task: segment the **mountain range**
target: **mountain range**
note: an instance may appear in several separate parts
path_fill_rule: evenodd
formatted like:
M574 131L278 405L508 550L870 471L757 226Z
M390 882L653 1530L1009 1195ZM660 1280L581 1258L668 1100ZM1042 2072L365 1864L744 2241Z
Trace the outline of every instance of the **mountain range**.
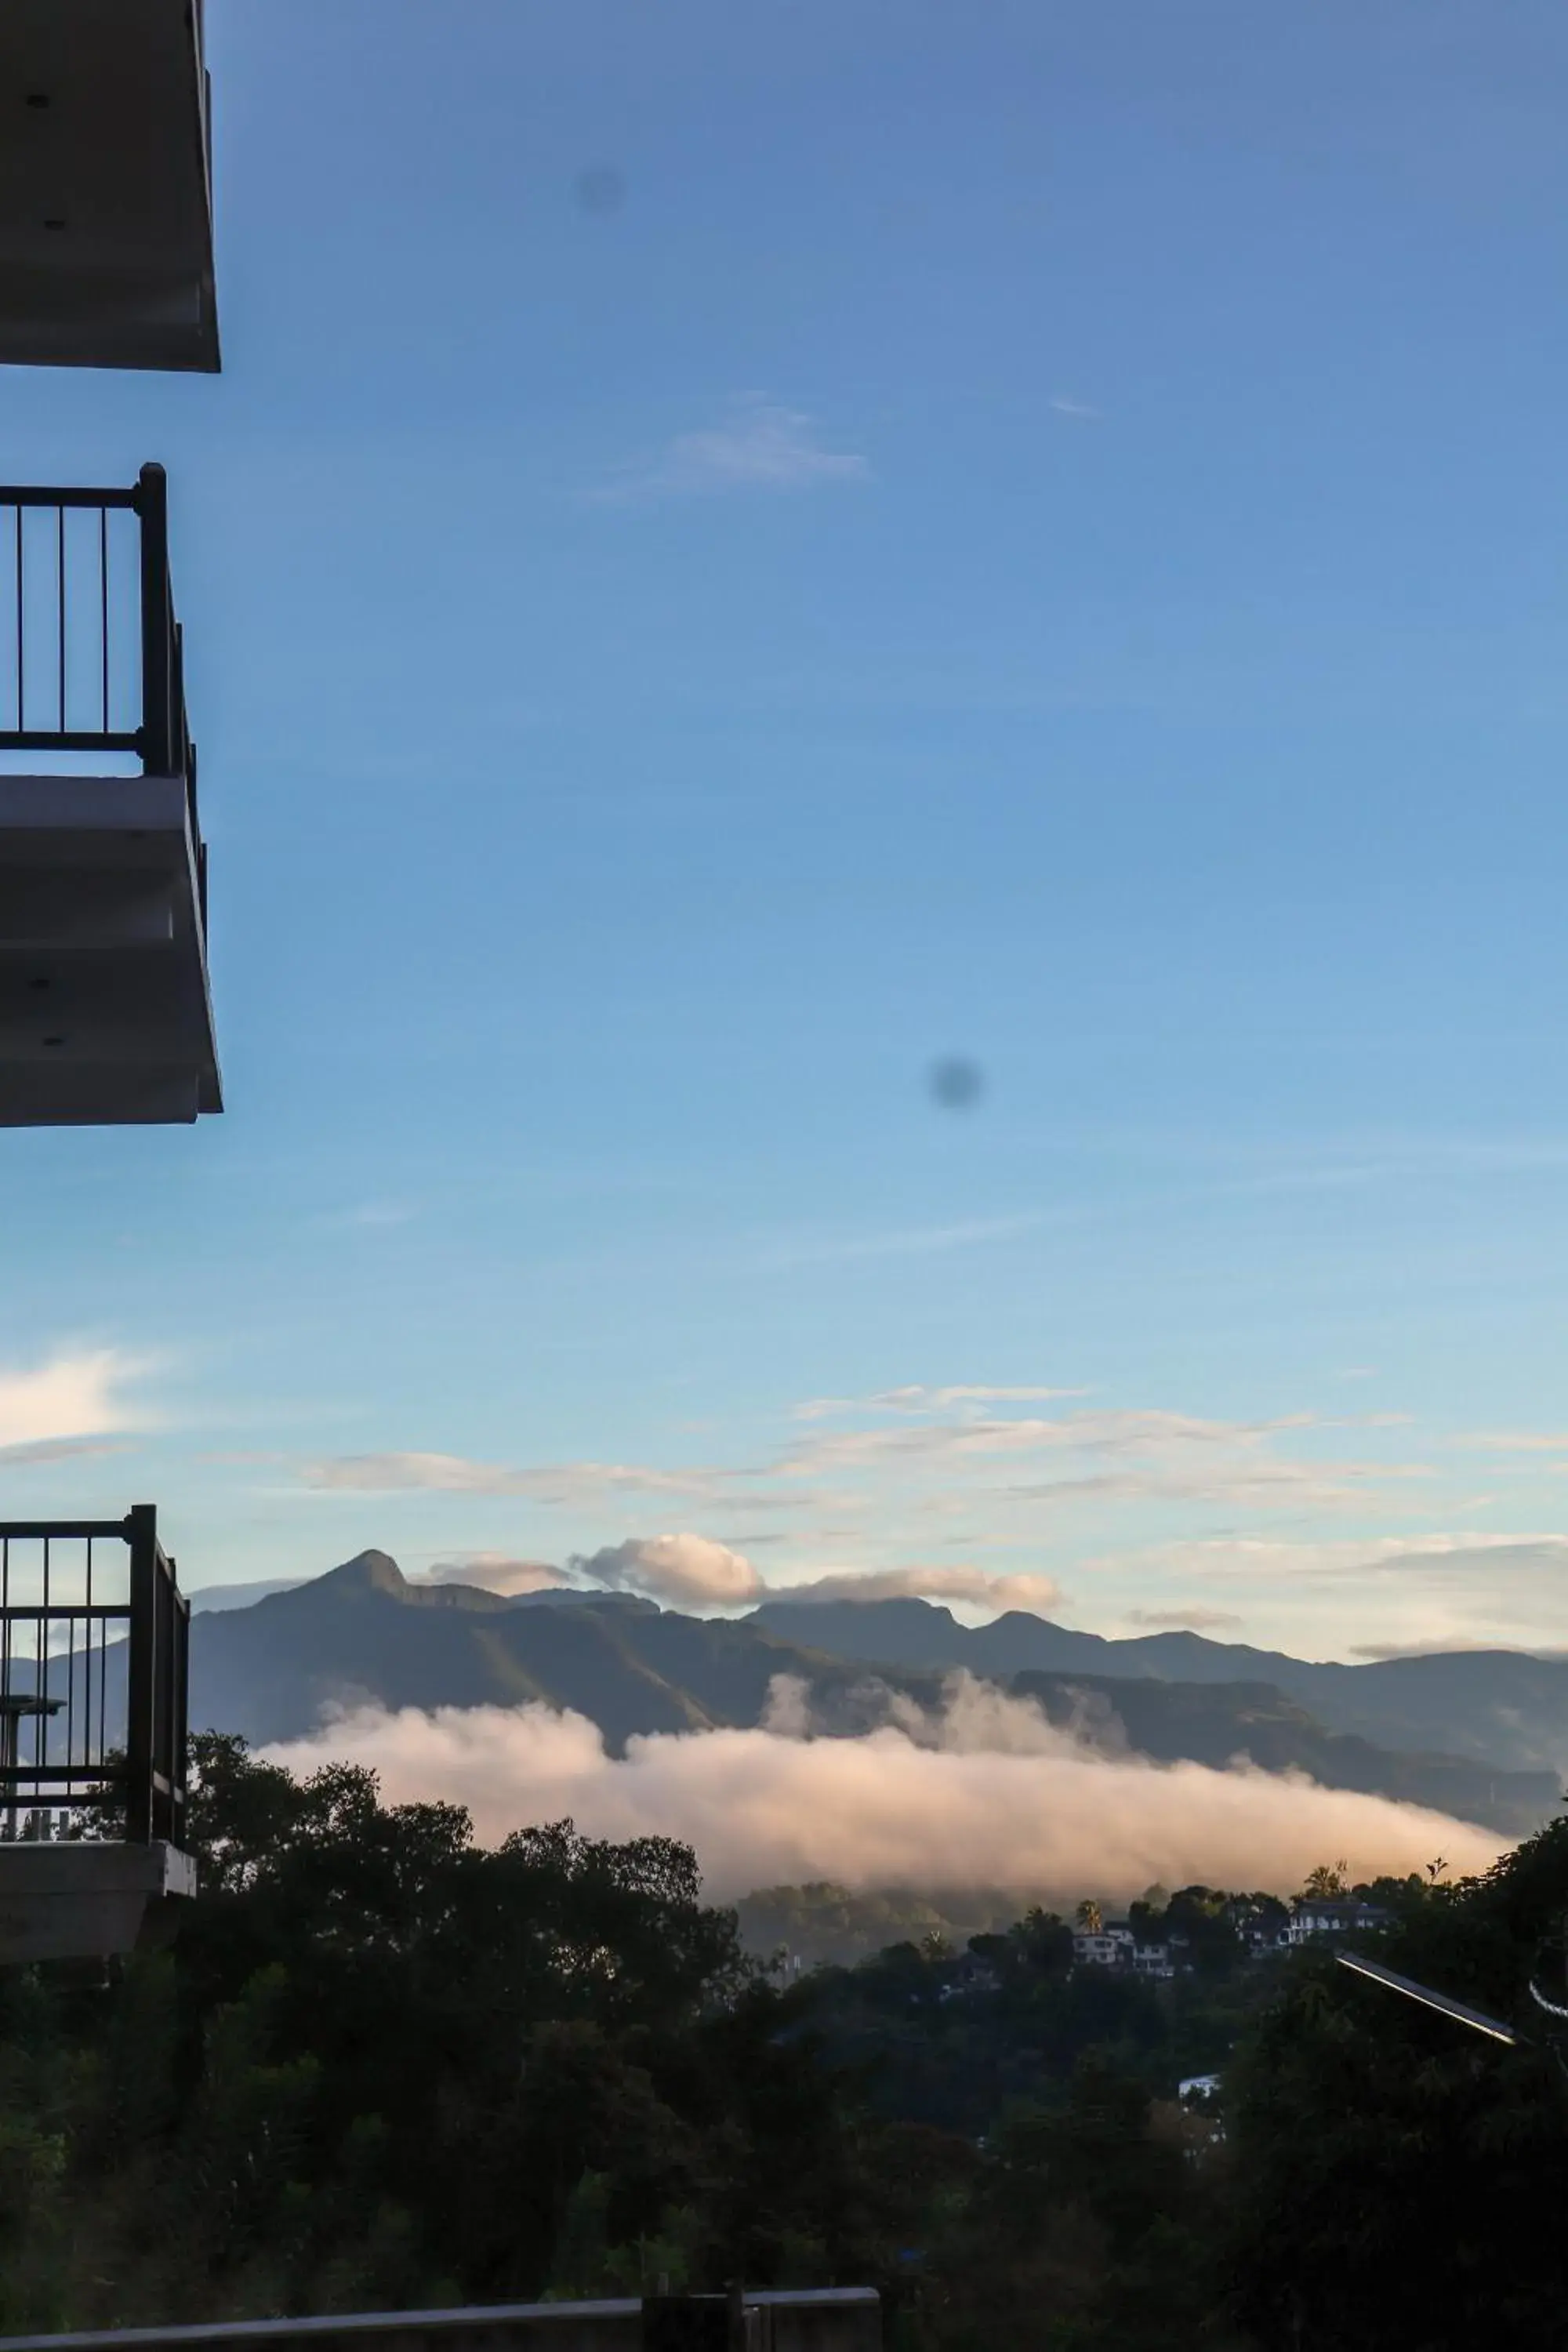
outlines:
M1265 1683L1307 1707L1326 1727L1406 1752L1436 1749L1503 1769L1558 1773L1568 1762L1568 1660L1505 1650L1458 1651L1409 1655L1355 1664L1313 1661L1178 1631L1118 1641L1064 1628L1026 1612L1011 1612L979 1628L963 1627L942 1607L916 1599L871 1602L769 1602L749 1620L805 1643L869 1661L925 1669L964 1666L985 1679L1026 1670L1195 1684Z
M940 1715L952 1673L961 1668L1039 1706L1048 1719L1104 1750L1223 1766L1242 1754L1265 1769L1304 1771L1324 1785L1401 1798L1512 1834L1525 1834L1556 1809L1562 1791L1554 1761L1568 1745L1568 1664L1504 1651L1418 1656L1353 1666L1319 1664L1180 1633L1120 1642L1074 1632L1022 1612L972 1629L927 1601L770 1602L741 1620L695 1618L627 1594L551 1591L510 1599L472 1586L410 1583L388 1555L372 1550L317 1579L268 1591L247 1607L198 1611L192 1620L191 1718L269 1745L310 1734L327 1711L366 1702L394 1708L543 1704L589 1717L616 1753L636 1735L754 1726L765 1717L778 1676L793 1677L815 1732L847 1736L885 1720L894 1700Z

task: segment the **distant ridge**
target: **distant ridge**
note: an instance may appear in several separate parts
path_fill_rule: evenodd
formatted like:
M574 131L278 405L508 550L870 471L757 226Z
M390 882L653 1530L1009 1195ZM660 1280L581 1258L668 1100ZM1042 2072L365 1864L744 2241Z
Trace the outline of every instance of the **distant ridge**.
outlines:
M1501 1650L1418 1654L1357 1664L1306 1661L1243 1644L1216 1643L1189 1631L1117 1640L1068 1629L1028 1612L1012 1612L978 1629L961 1626L946 1607L913 1598L872 1601L768 1601L747 1620L784 1637L872 1663L932 1668L963 1666L985 1677L1033 1670L1197 1683L1266 1682L1308 1706L1327 1726L1398 1748L1443 1750L1505 1769L1562 1773L1568 1766L1568 1660Z
M248 1606L200 1613L192 1623L192 1717L266 1745L309 1736L330 1712L369 1703L393 1709L542 1704L587 1716L616 1753L636 1735L753 1727L764 1717L775 1677L788 1674L808 1687L814 1727L829 1735L856 1733L885 1719L889 1686L931 1711L942 1706L945 1675L960 1665L1037 1704L1051 1720L1166 1762L1185 1759L1222 1767L1242 1753L1264 1769L1304 1770L1325 1785L1391 1795L1521 1835L1555 1810L1560 1786L1552 1764L1501 1753L1561 1737L1568 1697L1568 1665L1495 1653L1335 1668L1180 1633L1116 1643L1020 1612L973 1630L930 1602L769 1603L742 1620L692 1618L631 1594L555 1591L509 1597L459 1583L409 1582L389 1553L369 1549L319 1578L272 1591ZM1462 1683L1466 1668L1478 1680L1462 1706L1427 1685ZM1526 1690L1517 1669L1542 1678Z

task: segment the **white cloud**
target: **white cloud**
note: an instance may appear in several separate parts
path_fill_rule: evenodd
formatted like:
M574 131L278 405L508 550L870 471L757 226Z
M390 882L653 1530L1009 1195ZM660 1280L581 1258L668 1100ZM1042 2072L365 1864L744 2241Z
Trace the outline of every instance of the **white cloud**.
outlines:
M612 1759L590 1720L542 1707L353 1712L308 1740L268 1751L297 1773L341 1758L375 1769L389 1801L445 1799L470 1807L480 1839L493 1843L520 1825L570 1816L586 1834L620 1840L657 1832L692 1843L714 1895L735 1895L760 1885L830 1878L855 1885L1009 1886L1041 1896L1126 1898L1154 1880L1292 1890L1324 1856L1345 1856L1355 1876L1415 1869L1441 1852L1459 1873L1484 1869L1500 1851L1497 1838L1421 1808L1318 1787L1299 1777L1096 1755L993 1692L948 1707L945 1720L887 1726L858 1738L798 1738L784 1692L767 1728L631 1738L624 1758Z
M1048 405L1055 414L1078 421L1100 421L1103 413L1093 406L1066 396L1056 396L1049 400Z
M627 1540L588 1556L574 1555L569 1564L574 1574L605 1589L627 1591L678 1606L723 1606L758 1601L766 1593L757 1569L742 1554L693 1533L682 1533Z
M915 1566L890 1570L835 1572L805 1582L773 1588L766 1596L771 1601L875 1601L903 1597L957 1602L994 1611L1021 1610L1037 1612L1062 1605L1065 1596L1056 1580L1044 1574L995 1572L967 1566Z
M61 1352L35 1369L0 1370L0 1448L19 1458L23 1450L54 1447L146 1425L146 1416L125 1392L152 1369L149 1363L111 1347L72 1353Z
M562 1570L549 1563L518 1559L494 1552L478 1552L458 1555L432 1563L424 1575L412 1578L410 1581L469 1586L509 1597L563 1587L568 1582Z
M793 491L867 478L869 467L860 454L825 447L811 415L752 393L737 400L720 424L676 436L651 463L627 469L596 493L601 502L620 503L641 499L752 490Z

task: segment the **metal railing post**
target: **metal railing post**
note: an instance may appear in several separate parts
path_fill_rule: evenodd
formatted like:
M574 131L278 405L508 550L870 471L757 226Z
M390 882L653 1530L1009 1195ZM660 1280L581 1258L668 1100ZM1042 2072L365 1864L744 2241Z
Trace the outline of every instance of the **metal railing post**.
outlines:
M169 1840L179 1846L184 1845L188 1770L188 1708L190 1601L179 1591L174 1560L168 1561L171 1621L169 1714Z
M141 526L141 571L142 701L141 752L144 772L154 776L174 773L174 659L169 575L166 476L163 466L152 462L141 467L135 505Z
M126 1534L130 1549L130 1617L127 1697L126 1759L126 1836L129 1842L146 1843L153 1839L157 1703L158 1549L155 1506L137 1506L127 1515Z

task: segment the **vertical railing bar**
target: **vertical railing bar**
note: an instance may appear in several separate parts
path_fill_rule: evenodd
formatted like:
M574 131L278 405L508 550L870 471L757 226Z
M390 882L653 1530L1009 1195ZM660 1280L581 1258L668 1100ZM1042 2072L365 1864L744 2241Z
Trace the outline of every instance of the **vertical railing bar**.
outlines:
M62 736L67 730L66 551L65 509L63 504L57 508L57 556L58 683L58 728Z
M87 1541L85 1573L85 1605L87 1612L83 1664L84 1678L83 1699L83 1739L82 1753L84 1767L90 1769L92 1762L91 1719L91 1662L93 1619L91 1614L93 1601L94 1538L89 1535Z
M100 1683L99 1704L99 1729L97 1751L97 1760L100 1770L106 1760L107 1750L106 1733L106 1702L108 1622L107 1618L99 1624Z
M166 479L163 467L150 463L142 468L138 482L137 507L141 526L143 772L163 776L173 773L172 677L173 653L168 558Z
M68 1769L74 1768L75 1760L75 1633L77 1619L74 1608L67 1619L68 1645L66 1658L67 1688L66 1696L66 1746L65 1761Z
M108 508L104 506L99 509L100 541L100 633L101 665L101 729L106 735L110 730L110 631L108 574Z
M46 1659L47 1629L50 1586L50 1544L47 1535L43 1540L42 1612L34 1620L33 1691L32 1737L34 1750L34 1777L30 1792L32 1801L27 1816L28 1835L37 1835L38 1814L37 1801L40 1790L39 1769L43 1762L43 1728L46 1718L43 1709L47 1696L47 1670Z
M127 1537L131 1546L131 1574L126 1758L126 1838L134 1843L146 1843L152 1838L153 1752L155 1735L154 1642L156 1602L156 1513L153 1506L135 1506L127 1517Z
M16 690L17 732L24 732L26 726L25 699L25 599L23 509L19 504L15 507L15 570L16 620Z

